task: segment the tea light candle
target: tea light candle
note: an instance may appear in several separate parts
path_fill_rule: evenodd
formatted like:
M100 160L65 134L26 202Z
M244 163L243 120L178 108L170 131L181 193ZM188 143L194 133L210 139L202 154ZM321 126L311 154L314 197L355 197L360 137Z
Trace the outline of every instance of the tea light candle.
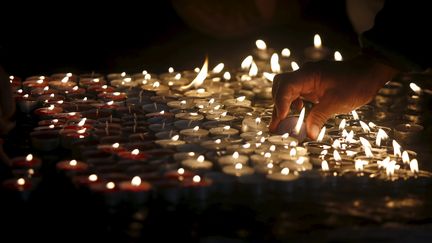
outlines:
M139 176L135 176L129 181L124 181L119 183L119 189L127 192L131 192L135 193L142 192L148 192L150 191L152 187L151 187L150 183L144 181L143 182Z
M266 132L268 131L268 127L266 123L262 121L263 120L259 117L255 118L250 117L246 117L242 122L242 131L245 132L254 131L258 132L259 131Z
M317 34L315 34L314 37L314 45L315 46L306 48L304 52L306 58L313 61L317 61L322 60L328 57L330 53L329 49L323 46L322 43L321 37Z
M183 166L191 170L210 170L213 166L212 162L205 160L205 158L202 154L195 159L190 159L184 160L181 162L182 166Z
M244 155L240 155L237 151L230 155L226 155L219 158L218 159L219 164L223 166L226 165L234 165L238 163L245 164L247 164L249 157Z
M118 155L120 158L134 160L144 160L148 158L148 155L145 153L139 151L141 150L137 149L135 149L131 151L123 151L118 153Z
M222 171L226 174L227 174L239 177L241 176L250 175L254 173L254 169L241 163L236 163L232 165L223 166Z
M100 182L100 178L96 175L98 174L91 174L89 175L80 175L74 176L73 181L78 184L84 186L88 186L95 183L99 183Z
M181 145L186 143L185 141L179 140L179 135L175 135L170 138L172 139L165 139L157 140L154 142L164 148L174 148Z
M226 147L227 152L229 153L233 153L237 151L242 154L250 154L254 153L255 149L255 146L253 146L249 143L244 143L246 144L233 144Z
M186 91L184 94L186 97L195 98L207 98L211 97L212 93L211 93L207 91L203 88L198 88L200 89Z
M57 169L63 171L83 171L87 170L88 166L89 165L81 161L73 160L64 160L57 163L56 166Z
M400 140L406 143L411 143L419 139L420 135L420 133L424 130L423 126L416 124L411 124L407 123L405 124L400 124L395 127L394 133L395 139Z
M98 149L103 151L107 153L110 153L117 154L117 153L125 151L125 149L118 143L115 143L111 144L102 144L97 146Z
M199 126L195 126L194 128L190 129L185 129L180 131L180 134L184 136L191 137L198 137L198 138L202 137L206 137L209 133L209 131L204 129L199 128Z
M41 165L41 161L38 157L31 155L33 154L28 154L27 156L19 157L12 158L12 165L18 167L38 167Z
M287 182L291 182L296 180L299 179L299 176L293 173L290 173L290 172L289 168L282 168L280 172L278 173L267 174L266 178L272 181Z
M23 178L17 178L19 179L12 178L14 179L9 179L4 181L3 183L3 187L8 188L6 189L22 192L28 190L32 188L32 184L30 180Z
M224 140L218 139L214 140L208 140L201 143L200 145L205 148L213 150L221 150L226 148L230 143Z
M245 96L240 96L240 97L233 99L231 99L225 100L223 104L228 107L233 106L239 106L250 107L252 103L249 99L248 101Z
M191 179L194 175L193 173L183 168L179 168L179 169L166 172L163 177L169 180L183 181L186 179Z
M266 60L270 59L271 54L275 51L273 49L269 49L264 41L260 39L259 39L255 41L256 47L253 51L254 55L255 56L259 58L259 59Z
M60 107L57 107L53 105L48 106L50 107L46 107L40 108L35 110L35 114L41 117L47 117L52 116L56 114L60 113L64 110Z
M192 100L188 99L184 100L169 101L168 104L167 102L168 107L178 109L184 110L185 109L190 109L194 107L195 105L195 104Z
M187 113L179 113L175 115L175 118L179 119L188 120L199 121L204 119L204 116L200 114L193 112L189 112Z
M17 101L18 106L21 111L25 113L29 113L34 110L37 106L39 102L37 101L33 98L28 95L30 94L25 94L16 99Z
M297 160L291 161L280 162L280 167L285 168L287 168L292 171L296 171L300 172L308 170L311 170L313 166L312 165L309 161L309 157L303 156L301 156L296 159Z
M278 135L270 136L268 139L269 142L275 145L283 145L281 146L288 145L294 145L294 146L298 144L298 140L296 138L290 137L288 133L286 133L282 135Z
M206 119L212 121L228 122L232 121L236 119L234 116L228 115L227 116L227 112L221 112L223 113L215 114L210 114L206 115Z
M240 132L236 129L232 128L229 126L224 126L222 127L218 127L212 128L208 131L213 135L224 136L230 136L238 134Z

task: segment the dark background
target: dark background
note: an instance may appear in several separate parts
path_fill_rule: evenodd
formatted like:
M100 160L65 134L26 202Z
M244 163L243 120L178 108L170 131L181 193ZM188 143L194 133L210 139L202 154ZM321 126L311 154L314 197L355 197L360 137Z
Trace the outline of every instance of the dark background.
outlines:
M269 46L278 47L303 48L311 44L314 32L322 32L324 44L337 43L346 49L356 45L356 37L351 28L345 9L345 1L340 0L334 1L292 1L288 0L278 1L277 7L280 11L271 24L253 27L253 31L244 31L240 29L237 37L221 37L218 33L206 34L187 24L169 0L159 0L157 1L121 1L80 4L74 1L59 2L55 4L33 3L10 3L3 9L0 19L2 29L0 41L0 60L10 74L22 76L39 75L48 75L54 72L68 71L81 73L94 71L106 73L120 71L139 71L146 69L155 72L161 72L172 66L181 69L199 66L206 54L210 54L210 61L218 61L231 62L236 65L247 55L254 46L255 39L262 38L267 41ZM231 9L231 5L237 1L220 1ZM232 23L227 22L219 24L228 26ZM242 1L248 3L253 5L255 1ZM252 20L250 26L259 23ZM176 1L180 5L187 1ZM209 0L210 5L218 2ZM294 51L294 55L302 55Z

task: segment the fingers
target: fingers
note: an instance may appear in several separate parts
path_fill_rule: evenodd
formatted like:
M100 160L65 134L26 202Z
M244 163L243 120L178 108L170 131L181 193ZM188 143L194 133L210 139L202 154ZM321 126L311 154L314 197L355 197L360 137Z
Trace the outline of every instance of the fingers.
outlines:
M337 102L337 97L335 93L331 91L329 91L321 98L320 102L315 105L311 110L306 120L306 124L307 132L308 136L312 139L316 139L321 129L324 124L331 116L337 112L337 108L339 104Z

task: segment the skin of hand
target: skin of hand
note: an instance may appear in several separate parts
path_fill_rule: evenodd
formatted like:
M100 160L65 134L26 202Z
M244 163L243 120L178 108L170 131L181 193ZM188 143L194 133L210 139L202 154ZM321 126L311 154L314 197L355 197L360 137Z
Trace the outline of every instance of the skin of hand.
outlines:
M334 114L343 113L347 113L371 101L381 87L398 73L398 70L394 68L365 55L361 55L353 59L347 61L339 62L324 61L306 64L300 69L294 72L280 74L275 77L273 85L273 94L274 106L272 120L269 127L270 131L276 131L279 124L289 113L291 106L296 110L300 110L303 105L302 99L310 101L314 103L313 107L306 118L306 125L307 133L310 138L315 139L324 123Z

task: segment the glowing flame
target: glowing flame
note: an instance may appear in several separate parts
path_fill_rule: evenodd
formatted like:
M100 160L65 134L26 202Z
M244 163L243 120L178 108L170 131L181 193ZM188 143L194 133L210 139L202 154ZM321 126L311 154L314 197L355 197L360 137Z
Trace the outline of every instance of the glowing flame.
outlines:
M322 42L321 38L319 34L315 34L314 37L314 47L317 48L321 48L322 46Z
M363 131L367 133L371 132L370 131L370 128L369 127L365 122L361 121L359 121L359 122L361 126Z
M286 58L289 57L290 57L291 53L289 49L288 48L284 48L281 52L281 55Z
M402 156L402 160L404 164L406 164L410 163L410 160L409 155L407 151L403 151Z
M169 67L168 70L169 73L173 73L174 72L174 68L173 67Z
M253 57L250 55L248 56L242 61L241 66L242 69L245 70L249 69L251 66L253 61Z
M226 80L230 80L231 78L231 74L227 71L223 74L223 78Z
M321 163L321 169L324 171L329 171L329 165L327 161L325 160L324 159Z
M300 69L299 65L294 61L291 62L291 67L293 71L295 71L299 69Z
M299 134L300 132L300 130L303 124L305 113L305 109L304 106L300 113L299 117L294 129L295 134Z
M394 156L398 156L401 157L401 147L394 139L392 143L393 147Z
M52 124L48 126L50 129L53 129L55 126Z
M241 96L237 98L236 97L236 102L242 102L247 98L245 96Z
M199 175L195 175L192 179L194 183L198 183L201 182L201 177Z
M27 162L34 160L32 159L34 158L32 154L28 154L25 159Z
M417 173L419 172L419 168L417 159L414 159L410 161L409 166L410 164L410 169L412 173Z
M297 155L297 151L296 148L291 148L289 153L290 155L290 157L295 157Z
M78 86L74 86L72 89L72 90L76 91L80 88Z
M265 50L267 49L267 45L266 44L263 40L259 39L255 42L257 48L260 50Z
M181 78L181 74L179 73L177 73L174 77L175 80L179 80Z
M377 133L376 138L376 144L377 146L381 146L381 141L384 140L388 139L388 136L384 130L380 128Z
M368 140L362 137L359 138L361 143L363 147L367 147L371 148L372 146Z
M341 161L342 159L338 151L336 150L334 150L333 153L333 157L335 161Z
M171 140L174 141L178 141L179 137L179 135L176 135L172 137Z
M239 157L239 153L236 151L235 151L232 156L234 160L235 158L237 160Z
M289 133L283 133L285 134L281 135L282 139L283 140L288 138L289 137Z
M364 168L365 161L361 160L355 160L355 170L358 171L363 171L363 166Z
M136 156L137 155L140 153L139 149L134 149L131 153L131 154Z
M64 77L61 81L61 83L67 83L69 81L69 77Z
M115 183L113 182L109 182L106 184L106 188L110 190L114 189L115 187Z
M327 127L323 126L316 140L318 142L322 142L323 139L325 135L326 129L326 128Z
M345 128L346 124L346 119L342 119L342 120L339 125L339 130L343 130Z
M208 73L208 59L206 56L206 58L203 65L198 74L195 78L190 84L186 86L182 86L182 89L188 89L192 87L197 88L202 85L206 78Z
M55 106L54 105L50 105L48 108L48 110L52 110L50 111L54 110Z
M107 102L107 105L110 106L114 104L114 103L113 99L112 101Z
M335 51L334 54L334 60L337 61L342 61L343 59L343 58L340 52L339 51Z
M386 175L389 176L390 176L394 175L394 172L396 168L396 161L390 161L387 165L385 169L386 169Z
M279 62L279 57L277 53L273 53L270 60L271 65L271 69L273 73L278 73L282 70L281 69Z
M141 184L141 178L138 176L134 176L131 181L131 185L134 186L140 186Z
M250 69L248 75L249 73L249 76L253 77L257 76L258 72L258 68L255 62L252 62Z
M247 149L251 147L251 144L250 143L246 143L241 146L246 149Z
M219 73L223 70L224 66L224 63L220 63L214 67L212 71L214 73Z
M86 132L87 128L84 128L76 131L78 132L76 133L80 134L84 134Z
M219 144L221 143L221 139L216 139L214 142L214 143Z
M410 85L410 87L416 94L420 94L422 89L415 83L410 83L409 87Z
M359 120L359 118L358 113L354 110L351 112L354 120Z
M364 146L365 153L366 157L371 158L375 157L374 156L372 152L371 147L366 147Z
M340 150L341 146L341 142L339 140L335 140L332 145L333 148L338 149L339 148Z
M267 168L272 169L274 167L273 162L272 164L271 162L267 164Z
M88 180L92 182L94 182L98 180L98 176L96 174L92 174L88 176Z
M300 165L304 164L305 158L306 157L299 157L296 161L296 163Z
M126 72L122 72L120 75L121 77L125 77L126 76Z
M153 83L152 87L155 88L159 87L160 86L160 82L157 81Z
M24 178L20 178L17 180L17 184L20 186L26 185L25 184L25 179Z
M199 130L199 126L195 126L193 129L194 133L195 132Z
M276 75L277 74L267 72L263 72L263 74L264 78L265 78L270 81L273 82L274 78Z
M224 125L223 130L228 130L232 127L228 126L225 126Z
M235 165L235 169L237 170L241 170L243 167L244 166L240 163L236 163Z
M290 171L289 172L289 168L285 168L287 167L283 168L281 171L281 174L286 176L287 175L288 175Z
M69 165L73 167L77 166L77 160L70 160L69 163Z
M269 149L272 153L273 152L276 150L276 146L275 145L271 145Z
M40 79L36 81L36 83L41 84L45 81L41 79Z
M82 127L85 123L87 119L88 118L82 118L81 120L77 125L80 127Z
M179 168L177 171L177 172L179 175L183 175L185 172L184 168Z
M265 158L270 158L271 157L271 153L270 152L266 152L264 155Z

